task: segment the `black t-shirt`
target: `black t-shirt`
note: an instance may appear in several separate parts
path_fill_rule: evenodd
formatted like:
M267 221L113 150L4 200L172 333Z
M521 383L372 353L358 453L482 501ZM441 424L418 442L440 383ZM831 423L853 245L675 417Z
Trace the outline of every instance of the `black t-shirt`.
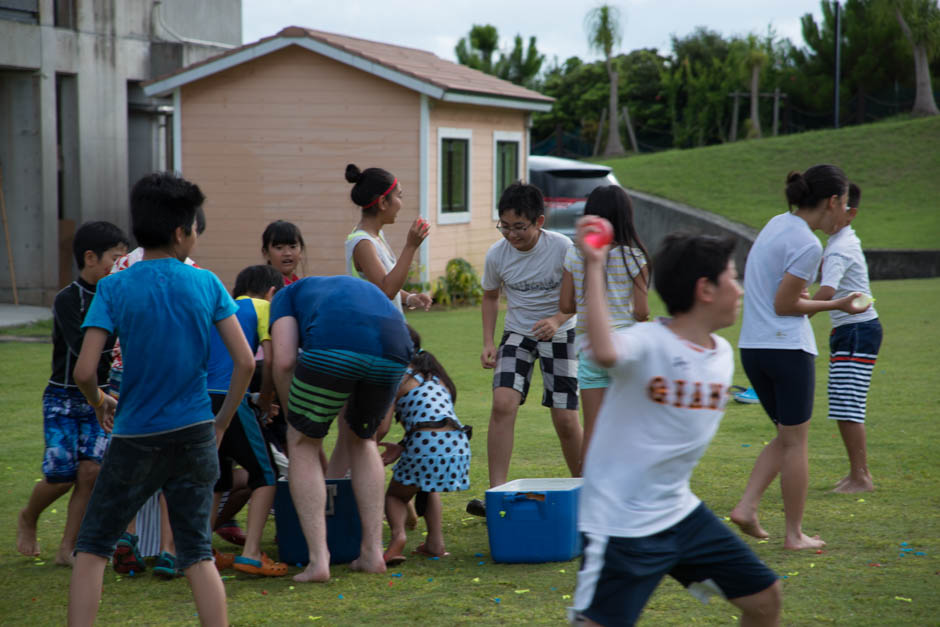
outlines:
M53 351L51 384L68 387L75 387L73 371L79 355L84 334L81 326L95 293L95 287L82 279L78 278L56 295L53 307ZM112 350L115 342L113 335L108 338L98 366L98 383L103 386L108 380Z

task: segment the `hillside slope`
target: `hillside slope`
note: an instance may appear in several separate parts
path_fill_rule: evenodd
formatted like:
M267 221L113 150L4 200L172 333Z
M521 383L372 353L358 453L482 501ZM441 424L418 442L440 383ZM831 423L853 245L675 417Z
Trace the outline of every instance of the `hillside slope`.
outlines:
M860 214L854 224L865 248L940 249L940 117L925 119L896 120L841 129L820 131L685 150L676 150L604 161L613 167L622 185L697 207L759 229L773 216L786 210L783 184L789 170L803 170L817 163L832 163L841 167L863 190Z

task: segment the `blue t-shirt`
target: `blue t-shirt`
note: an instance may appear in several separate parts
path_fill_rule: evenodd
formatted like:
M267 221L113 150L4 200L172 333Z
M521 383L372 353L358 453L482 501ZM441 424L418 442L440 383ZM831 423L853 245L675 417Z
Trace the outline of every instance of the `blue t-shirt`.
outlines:
M210 393L226 393L230 385L234 364L228 351L218 331L213 327L210 332L210 338L209 359L207 369L207 388ZM237 307L236 316L253 354L257 352L261 339L259 335L259 313L256 309L255 300L250 298L240 298L235 301Z
M171 258L140 261L121 272L103 278L97 285L97 291L82 326L100 328L117 334L121 341L124 366L121 390L113 431L114 436L142 436L174 431L213 419L206 381L210 331L215 323L236 313L236 306L219 279L207 270L194 268Z
M404 363L409 363L413 350L412 343L402 313L380 289L366 280L345 276L307 277L285 287L275 295L271 308L271 324L283 316L296 317L303 350L322 349L340 349L387 358Z

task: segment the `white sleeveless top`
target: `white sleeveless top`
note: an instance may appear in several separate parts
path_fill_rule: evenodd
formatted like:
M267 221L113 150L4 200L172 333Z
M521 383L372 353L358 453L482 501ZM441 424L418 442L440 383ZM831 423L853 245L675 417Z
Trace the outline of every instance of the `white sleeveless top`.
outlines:
M371 242L376 251L379 259L388 274L397 263L397 259L380 230L377 238L360 229L356 229L347 236L345 244L345 255L348 275L367 280L356 268L353 256L354 251L359 242L366 240ZM401 311L402 308L401 289L392 300Z

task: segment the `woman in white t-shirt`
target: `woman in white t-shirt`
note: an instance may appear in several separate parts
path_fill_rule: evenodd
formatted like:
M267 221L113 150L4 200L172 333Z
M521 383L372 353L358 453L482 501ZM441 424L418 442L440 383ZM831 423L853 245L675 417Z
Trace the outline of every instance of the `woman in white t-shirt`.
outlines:
M634 213L631 199L623 188L618 185L596 187L588 197L584 209L584 215L597 215L609 221L613 230L613 240L609 249L605 272L607 296L613 330L620 330L646 320L649 315L648 297L649 277L648 252L638 236L633 220ZM578 352L578 380L583 412L583 433L580 462L583 467L595 422L610 381L607 371L592 360L582 351L586 331L585 298L583 286L584 274L584 260L578 247L570 247L566 253L560 293L559 310L565 314L578 313L575 342Z
M817 536L810 537L802 532L802 521L808 482L808 434L814 399L816 342L807 316L822 311L837 309L851 313L864 311L851 303L857 293L832 301L810 300L806 287L816 278L823 248L813 231L818 230L831 235L841 227L845 218L848 181L841 169L832 165L815 165L803 173L791 172L786 178L786 197L792 211L775 216L762 229L748 254L744 280L744 307L739 345L742 365L765 410L776 426L777 434L758 456L742 498L731 513L731 519L747 534L760 538L770 536L759 524L757 509L763 493L776 476L780 474L786 526L784 549L818 549L826 544Z

